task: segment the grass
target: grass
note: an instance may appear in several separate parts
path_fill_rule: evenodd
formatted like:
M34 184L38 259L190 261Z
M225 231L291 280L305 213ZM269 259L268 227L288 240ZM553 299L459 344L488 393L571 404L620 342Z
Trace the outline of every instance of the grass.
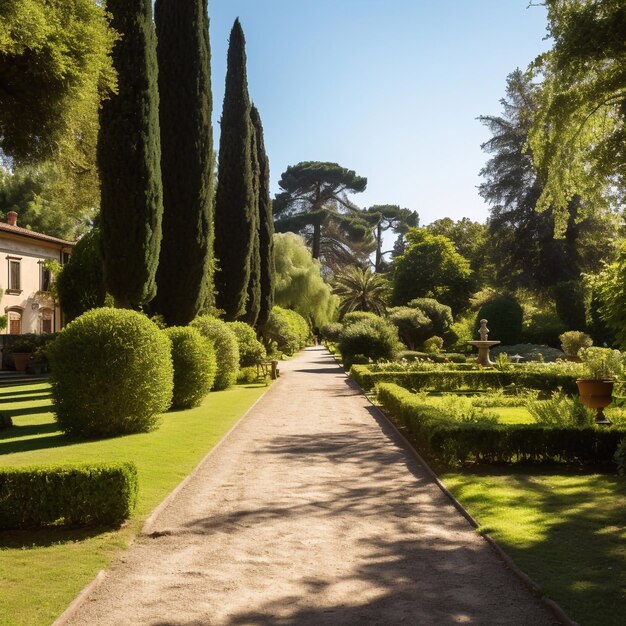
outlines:
M11 466L98 461L132 460L137 465L139 477L139 498L137 508L132 517L121 529L77 529L1 532L0 538L0 625L5 626L33 626L49 624L63 611L81 589L137 535L146 517L197 464L266 389L265 384L243 385L209 395L199 408L164 414L159 428L153 432L103 440L87 441L67 438L59 431L53 418L49 385L39 384L0 388L0 411L5 411L13 417L14 427L0 431L0 466Z
M622 626L626 612L626 478L611 475L552 473L541 470L516 471L512 475L491 470L482 473L445 471L439 475L450 490L480 523L480 531L489 533L530 577L576 621L587 626Z

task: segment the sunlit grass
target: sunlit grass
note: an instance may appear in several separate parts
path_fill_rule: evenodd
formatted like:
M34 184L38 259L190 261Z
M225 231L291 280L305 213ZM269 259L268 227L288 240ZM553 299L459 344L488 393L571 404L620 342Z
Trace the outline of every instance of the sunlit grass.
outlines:
M498 473L444 472L440 478L478 521L481 526L480 531L489 533L527 574L576 621L587 626L622 626L626 612L626 479L615 476L556 473L546 474L539 470L523 472L517 468L513 474Z
M139 531L145 518L170 491L184 478L266 389L265 385L249 385L209 394L201 406L195 409L164 414L159 428L155 432L95 441L71 440L57 430L52 412L48 384L0 388L0 410L13 416L14 428L0 431L0 466L20 466L38 464L130 460L137 465L139 477L139 498L137 508L130 521L120 530L104 530L100 529L0 532L0 625L34 626L49 624L62 612L75 596Z

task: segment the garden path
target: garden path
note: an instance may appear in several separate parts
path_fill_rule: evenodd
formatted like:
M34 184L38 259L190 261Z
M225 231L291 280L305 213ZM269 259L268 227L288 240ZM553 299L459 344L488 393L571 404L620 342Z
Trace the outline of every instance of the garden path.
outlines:
M282 375L157 518L152 535L140 537L118 561L69 621L72 625L233 626L238 625L289 626L435 624L531 625L540 626L555 623L545 609L503 565L485 542L451 504L395 434L323 348L315 346L282 365Z

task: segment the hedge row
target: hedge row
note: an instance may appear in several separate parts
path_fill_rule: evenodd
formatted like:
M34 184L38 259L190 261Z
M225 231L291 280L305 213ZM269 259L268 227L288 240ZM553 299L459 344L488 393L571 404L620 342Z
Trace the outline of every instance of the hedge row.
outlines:
M117 524L128 518L136 504L138 483L136 466L130 463L8 468L0 468L0 530L53 526L108 525Z
M433 406L419 401L415 395L395 384L383 383L376 387L377 396L384 408L408 428L413 435L421 451L447 465L454 465L470 463L518 463L539 462L562 463L589 466L611 465L620 441L626 437L626 429L552 427L540 425L473 423L460 423Z
M550 372L543 373L535 372L510 371L504 372L492 370L445 370L385 372L373 372L365 365L354 365L350 371L350 376L365 390L371 390L380 383L393 383L401 387L414 390L431 389L436 389L440 391L452 391L463 387L473 389L493 389L502 388L513 384L517 386L544 391L555 390L560 387L567 393L574 394L577 390L575 377L569 375L557 374Z

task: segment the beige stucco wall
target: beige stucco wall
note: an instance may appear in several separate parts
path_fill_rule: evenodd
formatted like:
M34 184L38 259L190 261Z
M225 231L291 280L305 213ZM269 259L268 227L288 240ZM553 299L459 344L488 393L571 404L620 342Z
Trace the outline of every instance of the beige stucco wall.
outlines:
M61 313L59 308L48 294L40 292L41 270L41 262L47 259L54 259L60 263L63 249L62 245L14 235L10 233L0 232L0 286L4 291L0 304L0 313L7 314L12 310L21 312L21 333L42 333L42 316L52 314L52 330L61 330ZM20 282L21 292L13 294L7 293L9 285L9 257L20 258ZM10 333L10 325L2 333Z

